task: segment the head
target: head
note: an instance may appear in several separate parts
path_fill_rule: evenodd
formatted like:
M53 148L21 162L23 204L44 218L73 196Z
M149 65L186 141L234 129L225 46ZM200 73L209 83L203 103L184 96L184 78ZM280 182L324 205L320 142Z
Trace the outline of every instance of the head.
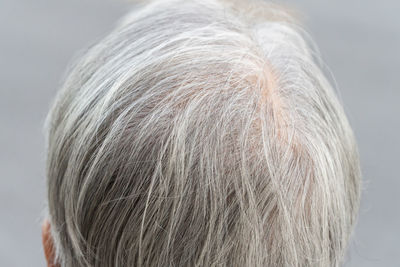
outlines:
M355 221L358 207L360 174L356 144L348 121L332 87L316 62L315 54L305 34L289 14L281 8L259 1L156 1L137 9L122 21L110 35L89 49L70 71L50 111L47 122L47 147L48 217L43 226L44 245L49 265L68 266L337 266L342 262Z

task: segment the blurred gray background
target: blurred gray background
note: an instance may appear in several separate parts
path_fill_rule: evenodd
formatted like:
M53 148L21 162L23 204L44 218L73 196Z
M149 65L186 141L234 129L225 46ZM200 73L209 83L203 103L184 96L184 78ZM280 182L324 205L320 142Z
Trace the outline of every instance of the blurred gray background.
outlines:
M42 0L0 0L0 266L45 266L41 245L40 226L45 200L45 168L44 140L42 127L46 113L64 74L66 66L76 52L102 37L111 30L118 18L129 10L130 4L121 1L91 0L46 1ZM281 0L275 2L288 4L299 9L302 14L306 27L318 44L323 58L335 76L345 108L359 141L364 181L360 217L350 249L346 266L400 266L400 196L399 157L400 145L398 133L400 129L400 98L400 1L393 0L335 1L310 0L296 1Z

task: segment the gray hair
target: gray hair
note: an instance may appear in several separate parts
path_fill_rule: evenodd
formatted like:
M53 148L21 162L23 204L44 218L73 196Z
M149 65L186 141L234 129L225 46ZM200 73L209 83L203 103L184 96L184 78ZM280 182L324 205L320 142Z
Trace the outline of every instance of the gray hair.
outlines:
M261 1L182 1L154 1L133 12L106 38L89 49L71 70L49 114L47 122L47 164L49 217L58 261L61 266L337 266L342 263L358 210L360 179L359 159L353 133L332 87L322 72L310 40L289 13L278 7Z

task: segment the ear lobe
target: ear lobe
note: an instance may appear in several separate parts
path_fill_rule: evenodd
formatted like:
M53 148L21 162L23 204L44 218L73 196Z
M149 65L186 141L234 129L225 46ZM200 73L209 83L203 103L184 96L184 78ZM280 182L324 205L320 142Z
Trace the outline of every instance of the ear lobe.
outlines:
M45 219L42 225L42 241L44 252L48 267L59 267L59 265L55 263L55 249L53 240L51 234L51 227L50 222L46 219Z

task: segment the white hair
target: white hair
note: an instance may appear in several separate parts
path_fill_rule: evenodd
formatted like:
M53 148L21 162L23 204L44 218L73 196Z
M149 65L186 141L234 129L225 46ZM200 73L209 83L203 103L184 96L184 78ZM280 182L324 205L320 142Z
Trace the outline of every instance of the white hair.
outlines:
M48 116L48 154L47 167L49 216L57 251L57 261L62 266L337 266L342 263L358 210L360 175L358 153L352 131L334 91L317 64L315 54L303 32L288 13L281 8L261 1L156 1L134 11L106 38L89 49L83 58L72 68Z

